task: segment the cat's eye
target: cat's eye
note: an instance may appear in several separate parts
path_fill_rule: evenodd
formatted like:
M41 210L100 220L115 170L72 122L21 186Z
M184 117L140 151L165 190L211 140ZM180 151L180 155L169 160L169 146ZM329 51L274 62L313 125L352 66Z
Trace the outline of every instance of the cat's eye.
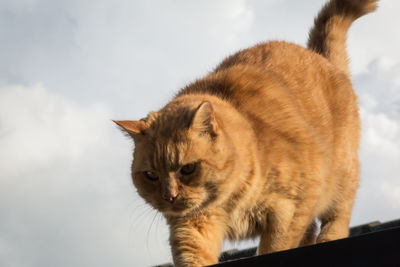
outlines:
M187 164L181 167L180 172L180 174L185 175L189 175L193 173L196 169L196 163L189 163L191 164Z
M158 180L158 176L155 172L151 171L145 171L143 172L146 178L152 181L156 181Z

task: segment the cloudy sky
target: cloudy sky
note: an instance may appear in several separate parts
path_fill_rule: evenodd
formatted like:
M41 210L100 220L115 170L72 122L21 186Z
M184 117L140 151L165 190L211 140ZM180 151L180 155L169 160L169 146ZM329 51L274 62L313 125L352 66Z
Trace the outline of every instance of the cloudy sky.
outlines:
M110 119L138 119L166 103L178 89L193 79L204 75L226 56L237 50L265 40L278 39L304 44L314 16L324 2L323 0L298 1L292 0L151 0L147 1L131 0L0 0L0 265L9 267L20 266L146 266L170 261L166 224L162 217L144 204L139 198L130 182L129 171L133 144L117 130ZM379 11L357 21L350 30L348 43L354 86L359 98L363 129L360 153L362 167L361 182L351 224L356 225L376 220L385 221L400 218L400 43L398 11L400 2L395 0L382 0Z

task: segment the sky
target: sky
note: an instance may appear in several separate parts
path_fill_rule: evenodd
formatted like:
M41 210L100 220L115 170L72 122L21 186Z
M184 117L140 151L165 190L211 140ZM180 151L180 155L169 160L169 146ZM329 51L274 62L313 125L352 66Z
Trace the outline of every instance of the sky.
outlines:
M112 123L111 119L140 119L150 111L159 109L171 99L176 91L195 78L205 75L225 57L236 51L267 40L284 40L304 45L315 15L325 1L321 0L298 1L292 0L151 0L147 1L131 0L0 0L0 266L12 267L17 266L148 266L171 261L166 223L160 214L154 211L139 198L129 176L133 145ZM351 61L350 67L355 91L359 98L362 127L361 145L359 155L361 163L360 185L353 212L351 226L378 220L385 221L400 218L400 35L398 31L400 24L397 14L400 2L395 0L381 0L379 11L357 20L349 32L348 49ZM255 241L232 244L224 244L224 248L256 245Z

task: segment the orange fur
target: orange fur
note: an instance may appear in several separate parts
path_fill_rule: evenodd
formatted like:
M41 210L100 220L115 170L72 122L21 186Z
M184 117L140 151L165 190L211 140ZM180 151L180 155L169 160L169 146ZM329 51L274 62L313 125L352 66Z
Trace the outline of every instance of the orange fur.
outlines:
M132 164L132 179L140 195L152 206L164 214L170 228L170 243L175 264L179 266L201 266L216 263L223 239L237 240L261 236L258 254L293 248L315 242L322 242L346 237L354 197L358 184L358 162L357 155L360 127L357 104L348 73L345 46L346 32L352 21L375 8L376 0L332 0L321 11L310 34L308 49L284 42L268 42L240 51L224 60L212 73L190 84L180 91L174 99L158 112L151 112L146 118L139 121L116 121L135 141L134 160ZM321 231L315 239L317 217L321 222Z

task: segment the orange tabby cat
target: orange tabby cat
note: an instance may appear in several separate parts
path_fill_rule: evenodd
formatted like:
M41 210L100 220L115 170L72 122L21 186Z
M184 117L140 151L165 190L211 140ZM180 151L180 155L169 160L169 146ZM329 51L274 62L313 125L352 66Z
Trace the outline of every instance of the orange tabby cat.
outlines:
M260 236L259 254L288 249L315 242L316 219L321 220L321 230L316 241L321 242L347 237L350 215L358 182L358 150L360 125L356 98L350 82L345 44L347 30L355 19L375 9L377 0L331 0L319 13L309 37L308 49L284 42L273 42L263 43L237 53L225 59L212 73L190 84L180 91L174 99L158 112L152 112L144 119L137 121L114 121L133 138L135 143L134 160L132 166L132 180L142 198L165 216L170 228L170 242L175 265L180 266L202 266L216 263L223 239L238 240Z

